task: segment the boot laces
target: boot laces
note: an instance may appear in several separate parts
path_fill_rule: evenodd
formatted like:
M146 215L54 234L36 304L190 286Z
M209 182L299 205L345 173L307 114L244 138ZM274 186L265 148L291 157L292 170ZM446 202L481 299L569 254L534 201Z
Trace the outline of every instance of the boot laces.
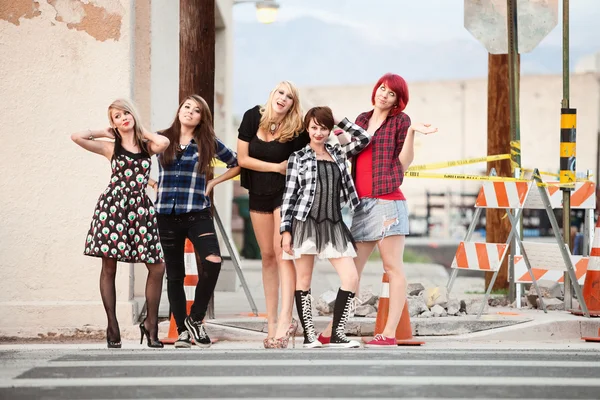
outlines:
M310 342L313 342L317 340L316 333L312 319L312 296L309 292L305 295L302 295L302 308L305 325L305 332L307 337Z
M354 298L353 296L353 298L349 298L346 302L340 321L337 327L336 328L336 333L337 337L341 339L346 341L348 340L345 334L345 326L349 318Z

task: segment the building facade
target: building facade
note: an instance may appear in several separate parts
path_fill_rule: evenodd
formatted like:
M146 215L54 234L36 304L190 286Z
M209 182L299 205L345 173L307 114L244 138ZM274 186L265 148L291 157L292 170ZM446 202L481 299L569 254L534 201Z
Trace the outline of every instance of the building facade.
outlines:
M103 327L106 320L98 289L100 260L83 256L84 242L96 200L109 181L110 167L106 160L83 150L70 141L70 133L90 128L99 129L108 126L107 107L115 98L130 98L137 106L144 124L154 131L170 126L177 112L179 76L179 2L175 0L136 1L132 0L11 0L0 3L0 92L3 98L0 116L0 135L4 144L0 159L2 196L0 202L0 273L3 278L0 284L0 336L58 333L62 330L87 326ZM215 125L218 136L235 148L236 138L231 125L232 83L232 0L216 0L216 28ZM143 303L146 269L144 265L120 264L117 277L117 313L123 327L136 322ZM216 189L216 203L226 227L230 225L232 184L224 184Z

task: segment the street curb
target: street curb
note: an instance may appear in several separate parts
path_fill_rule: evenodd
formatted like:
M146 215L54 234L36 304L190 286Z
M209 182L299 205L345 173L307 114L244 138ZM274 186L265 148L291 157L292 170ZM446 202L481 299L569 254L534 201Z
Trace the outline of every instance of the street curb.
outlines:
M473 316L456 317L418 318L411 319L411 323L413 336L450 336L463 335L482 331L507 327L517 324L522 324L532 320L530 318L520 317L508 317L491 315L477 319ZM255 332L267 333L267 323L265 318L256 317L238 318L211 320L206 322L214 325L235 328ZM346 326L346 331L349 336L374 336L375 318L358 318L350 318ZM314 317L315 329L320 332L326 328L331 319L327 317Z

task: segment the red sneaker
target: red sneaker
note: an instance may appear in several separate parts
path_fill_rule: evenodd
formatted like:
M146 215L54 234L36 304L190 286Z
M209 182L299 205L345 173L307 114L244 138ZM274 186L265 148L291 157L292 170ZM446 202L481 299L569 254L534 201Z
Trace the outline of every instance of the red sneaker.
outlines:
M318 337L318 341L324 346L326 346L330 344L331 337L327 337L322 334L324 333L320 333Z
M384 336L380 334L377 334L372 340L366 343L365 343L364 347L378 347L397 346L397 340L393 337L389 338Z

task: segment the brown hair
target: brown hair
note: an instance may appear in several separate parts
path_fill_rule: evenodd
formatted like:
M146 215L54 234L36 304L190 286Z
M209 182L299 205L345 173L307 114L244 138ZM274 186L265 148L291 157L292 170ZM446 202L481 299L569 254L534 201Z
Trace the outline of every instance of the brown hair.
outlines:
M334 125L334 120L333 116L332 111L329 107L325 106L311 108L306 114L304 121L304 129L308 131L308 128L311 120L314 119L316 124L326 128L331 131Z
M180 103L174 120L171 126L161 133L170 140L170 143L159 159L163 166L172 164L176 158L177 150L180 144L181 123L179 120L179 112L185 102L190 99L197 103L201 111L201 116L199 124L194 129L193 138L197 145L198 149L198 171L208 176L212 172L213 162L216 152L217 147L216 142L216 137L213 126L212 114L205 100L200 96L196 94L192 94L187 97Z

